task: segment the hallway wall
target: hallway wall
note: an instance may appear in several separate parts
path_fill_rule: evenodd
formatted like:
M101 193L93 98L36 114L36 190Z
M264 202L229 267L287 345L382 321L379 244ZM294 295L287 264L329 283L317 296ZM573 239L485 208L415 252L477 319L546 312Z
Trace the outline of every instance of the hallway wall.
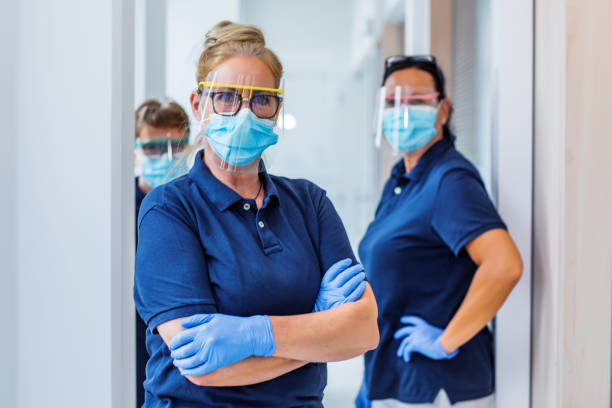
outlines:
M1 138L3 157L0 161L0 294L0 321L2 325L0 331L0 394L6 407L12 407L16 406L15 381L15 326L16 322L15 303L15 262L14 249L15 231L14 215L15 203L13 199L16 182L13 170L15 163L15 134L16 128L14 99L16 91L14 79L16 73L17 39L16 35L18 7L16 2L8 2L2 9L0 16L0 50L2 50L2 64L0 64L0 122L4 125Z
M532 407L610 407L610 369L612 272L612 185L610 154L612 146L609 96L612 92L612 55L609 41L611 32L609 22L612 15L612 3L608 1L536 0L535 172L534 207L534 267L532 385Z
M133 24L130 0L53 1L25 0L3 4L0 26L12 34L1 37L3 56L1 105L3 132L10 140L4 145L0 171L2 178L1 237L2 281L0 288L2 332L0 336L1 406L10 408L59 407L120 407L130 397L131 376L123 377L124 346L121 334L129 324L131 306L124 304L128 265L133 245L122 246L133 241L133 223L124 223L133 212L133 178L121 165L129 160L133 142L123 136L126 128L133 129L132 105L124 109L125 89L133 89L129 59L131 39L129 32ZM121 202L122 196L130 205Z

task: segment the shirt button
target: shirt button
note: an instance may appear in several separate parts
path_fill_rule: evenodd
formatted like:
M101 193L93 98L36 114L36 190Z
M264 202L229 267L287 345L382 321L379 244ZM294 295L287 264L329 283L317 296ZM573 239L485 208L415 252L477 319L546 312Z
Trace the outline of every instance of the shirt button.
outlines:
M246 211L250 210L250 204L248 203L244 203L243 208Z
M258 224L259 227L263 229L265 225L263 221L259 221Z
M402 189L400 186L398 186L394 188L394 193L397 195L401 193Z

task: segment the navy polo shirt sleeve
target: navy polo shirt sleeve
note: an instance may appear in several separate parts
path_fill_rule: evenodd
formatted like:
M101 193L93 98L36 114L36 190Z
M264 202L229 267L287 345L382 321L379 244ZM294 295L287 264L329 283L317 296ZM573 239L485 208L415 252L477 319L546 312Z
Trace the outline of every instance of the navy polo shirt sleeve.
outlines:
M322 271L322 275L326 272L328 268L341 259L351 258L355 264L357 262L352 249L346 232L342 222L332 203L322 189L319 197L317 215L319 227L319 257Z
M172 205L155 204L145 209L143 203L139 224L139 240L136 258L134 292L137 310L152 332L160 324L173 319L200 313L215 313L217 309L210 284L205 256L197 233L194 229L184 211Z
M507 229L489 197L479 176L473 172L462 168L455 168L445 172L440 181L432 215L432 226L435 231L454 253L458 255L465 245L478 236L489 230L499 228Z

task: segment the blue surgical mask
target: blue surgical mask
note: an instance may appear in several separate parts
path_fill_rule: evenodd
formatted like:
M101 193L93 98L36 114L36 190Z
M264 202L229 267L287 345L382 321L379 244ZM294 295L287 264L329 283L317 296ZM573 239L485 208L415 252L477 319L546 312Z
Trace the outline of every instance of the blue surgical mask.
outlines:
M413 106L411 107L404 107L399 109L393 108L386 109L383 114L383 120L382 124L384 135L391 146L396 150L404 152L410 152L426 146L432 140L436 133L435 124L437 113L437 108L429 106Z
M142 173L141 175L147 183L154 188L172 179L187 173L187 166L185 160L177 158L170 159L167 154L163 154L160 156L153 157L147 156L143 156L142 161Z
M244 166L252 162L260 156L266 148L277 143L278 136L273 130L275 124L272 120L259 118L248 109L244 109L234 116L224 116L216 114L211 114L209 122L204 132L210 146L219 157L229 165L238 166Z

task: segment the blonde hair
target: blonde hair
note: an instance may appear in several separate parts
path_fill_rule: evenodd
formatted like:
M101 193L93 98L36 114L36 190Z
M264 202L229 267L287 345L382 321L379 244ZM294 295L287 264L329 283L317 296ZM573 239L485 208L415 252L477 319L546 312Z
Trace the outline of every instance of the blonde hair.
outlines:
M206 33L204 45L204 49L200 56L197 67L197 83L205 81L208 74L216 67L228 59L235 56L253 56L257 57L269 68L277 82L280 82L283 72L283 68L281 62L273 51L266 47L265 40L262 31L257 27L250 25L245 25L228 21L221 21Z

